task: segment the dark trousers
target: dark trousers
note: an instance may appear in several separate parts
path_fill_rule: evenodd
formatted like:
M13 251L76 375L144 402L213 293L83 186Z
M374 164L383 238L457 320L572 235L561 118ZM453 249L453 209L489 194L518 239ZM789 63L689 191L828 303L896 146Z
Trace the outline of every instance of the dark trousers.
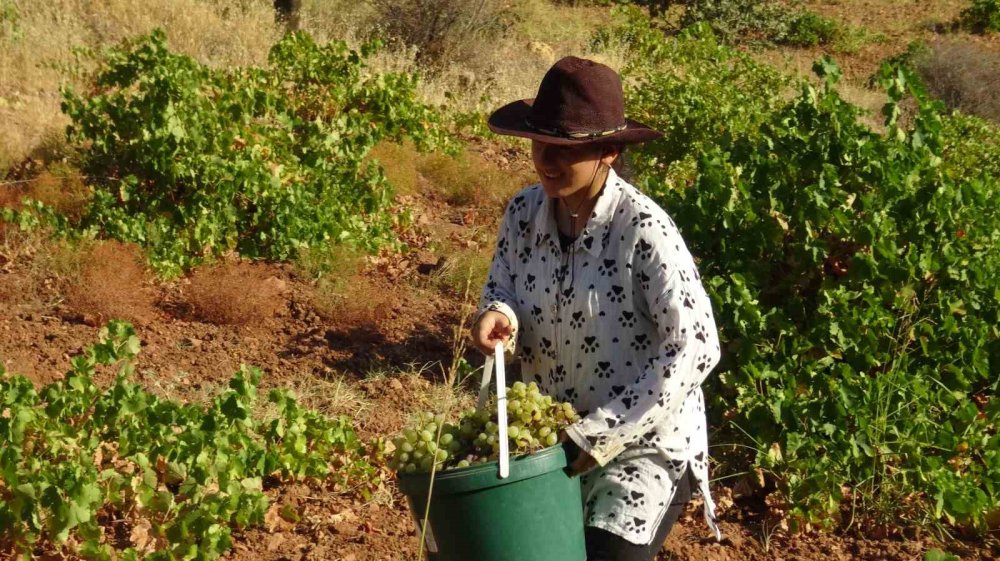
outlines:
M670 531L692 496L692 489L691 485L692 475L690 470L678 481L678 485L670 506L663 517L651 543L647 545L636 545L608 531L594 527L585 527L585 534L587 561L653 561Z

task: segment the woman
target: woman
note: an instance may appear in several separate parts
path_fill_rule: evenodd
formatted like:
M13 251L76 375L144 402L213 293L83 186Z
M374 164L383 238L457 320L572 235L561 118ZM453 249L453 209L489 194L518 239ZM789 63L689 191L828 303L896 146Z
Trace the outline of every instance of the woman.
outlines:
M673 221L660 207L621 178L613 169L625 145L659 138L661 134L625 117L621 79L610 67L569 56L557 62L544 76L536 98L507 104L490 116L489 127L496 133L532 139L532 159L541 183L518 193L508 205L472 337L477 348L488 353L501 341L520 353L522 379L537 382L543 392L574 404L582 417L561 436L580 449L570 469L581 476L589 561L652 560L695 487L705 498L705 520L719 537L708 487L706 421L701 383L718 361L720 351L711 307L694 263Z

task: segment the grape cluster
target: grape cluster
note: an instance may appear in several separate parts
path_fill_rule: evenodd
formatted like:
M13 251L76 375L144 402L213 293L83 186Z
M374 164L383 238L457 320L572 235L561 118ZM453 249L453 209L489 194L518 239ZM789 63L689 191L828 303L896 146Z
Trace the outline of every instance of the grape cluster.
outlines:
M496 397L494 397L483 411L470 410L462 414L457 424L446 423L443 414L419 413L416 423L394 439L395 450L389 464L391 468L403 473L429 472L434 468L439 471L498 460L500 447ZM541 394L535 383L515 382L507 391L507 407L509 451L511 458L557 444L559 431L580 418L571 404L556 401L550 396Z

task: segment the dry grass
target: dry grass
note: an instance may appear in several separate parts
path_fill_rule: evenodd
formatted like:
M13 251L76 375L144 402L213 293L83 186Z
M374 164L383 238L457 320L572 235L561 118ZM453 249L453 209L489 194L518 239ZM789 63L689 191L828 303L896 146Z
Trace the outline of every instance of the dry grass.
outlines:
M312 292L308 298L310 306L322 319L344 325L372 325L387 316L390 306L385 297L385 292L371 276L364 274L365 254L344 244L302 252L295 262L298 275L314 283Z
M16 209L21 208L23 201L27 199L38 201L53 209L72 220L80 219L91 192L76 169L58 163L49 166L37 176L27 180L0 183L0 207Z
M64 256L67 252L60 246L49 241L43 232L36 231L23 231L13 225L0 222L0 303L7 314L13 314L17 312L42 313L50 311L62 298L51 279L55 271L51 270L52 265L66 265L66 259L53 259L57 255Z
M450 205L484 207L495 206L503 203L518 190L534 181L536 177L529 171L522 170L515 172L501 169L478 153L464 150L453 156L442 153L422 154L410 144L387 143L379 144L372 152L372 157L380 163L387 177L399 194L415 195L422 191L435 194Z
M48 160L65 151L61 134L67 122L59 110L59 88L61 84L80 85L93 61L74 52L77 47L98 51L123 39L161 27L166 31L171 48L214 67L265 64L268 49L279 39L283 29L275 23L270 0L249 0L237 3L220 0L51 0L46 2L12 1L13 10L0 29L0 174L28 155ZM414 71L426 76L419 89L426 102L466 111L487 111L500 102L533 95L542 75L556 59L567 54L590 54L586 46L593 31L606 24L606 8L554 6L546 0L515 0L511 6L519 21L494 41L473 41L455 55L462 63L452 61L433 72L419 62L419 55L414 48L393 47L377 55L372 62L372 71ZM302 11L301 28L322 40L339 39L357 47L372 29L378 27L378 14L370 2L350 2L343 0L305 0Z
M76 255L76 273L63 280L66 307L72 311L82 315L95 325L102 325L113 319L120 319L144 325L155 319L155 297L152 285L152 274L145 266L145 259L137 246L114 241L101 241L87 244Z
M474 294L485 285L492 260L492 252L479 250L460 250L449 253L442 266L431 274L431 283L440 290L460 297L465 296L466 288Z
M285 289L284 282L274 276L272 271L262 264L239 261L227 261L201 267L191 273L186 291L186 299L194 315L199 321L219 325L258 325L273 317L286 303L283 293Z
M972 42L957 40L945 40L931 44L928 52L916 61L919 72L929 90L950 108L959 110L965 113L1000 122L1000 53L985 49Z
M534 96L541 78L553 62L566 55L589 56L618 68L622 62L615 54L593 52L588 45L595 30L609 23L607 8L554 6L547 0L514 0L511 10L519 17L516 24L494 40L471 42L468 47L472 52L462 52L461 62L445 64L432 70L421 64L418 49L395 47L373 58L373 70L417 72L425 77L419 88L423 100L436 106L446 106L461 112L486 112L503 102Z
M13 14L8 32L0 33L0 172L60 136L66 122L59 110L59 86L64 83L80 84L81 74L73 48L100 49L131 36L148 32L158 26L166 29L171 47L209 65L226 66L264 63L269 47L281 36L268 2L263 0L239 3L242 8L232 8L232 3L191 0L47 0L43 2L13 0Z

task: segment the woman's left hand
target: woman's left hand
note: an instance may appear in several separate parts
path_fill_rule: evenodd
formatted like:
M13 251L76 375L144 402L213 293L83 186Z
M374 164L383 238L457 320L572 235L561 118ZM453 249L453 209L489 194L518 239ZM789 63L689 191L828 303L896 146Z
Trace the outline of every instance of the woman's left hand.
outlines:
M576 459L567 467L571 476L577 476L587 472L594 468L598 465L596 461L593 457L580 448ZM565 431L560 431L559 436L559 442L566 442L569 438Z

